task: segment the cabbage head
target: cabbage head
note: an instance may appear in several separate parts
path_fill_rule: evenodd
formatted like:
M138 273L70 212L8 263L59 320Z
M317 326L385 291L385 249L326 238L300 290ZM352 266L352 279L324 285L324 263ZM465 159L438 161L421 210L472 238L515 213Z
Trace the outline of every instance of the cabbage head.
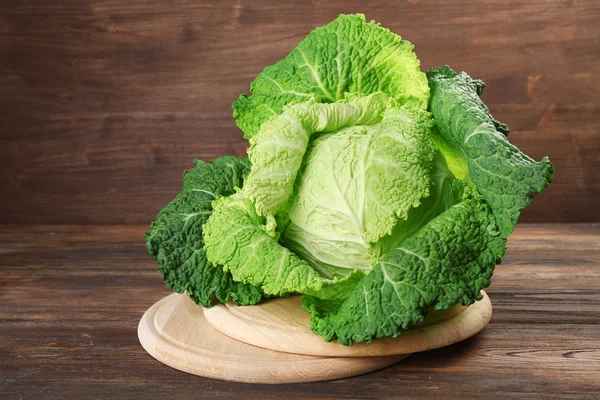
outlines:
M233 104L234 116L249 143L248 158L224 157L207 164L197 160L195 169L185 175L183 191L158 216L146 238L150 253L156 258L168 286L179 292L186 291L198 303L208 307L217 302L233 301L239 304L253 304L266 297L301 294L303 308L311 314L311 329L323 337L346 345L401 334L409 325L423 321L428 309L444 309L457 303L468 305L482 298L481 290L489 285L494 268L503 259L507 241L523 208L551 182L553 168L547 157L536 163L508 141L508 127L494 119L481 99L484 83L447 67L422 73L410 43L361 15L342 15L328 25L312 31L286 58L267 68L252 82L249 95L242 94Z

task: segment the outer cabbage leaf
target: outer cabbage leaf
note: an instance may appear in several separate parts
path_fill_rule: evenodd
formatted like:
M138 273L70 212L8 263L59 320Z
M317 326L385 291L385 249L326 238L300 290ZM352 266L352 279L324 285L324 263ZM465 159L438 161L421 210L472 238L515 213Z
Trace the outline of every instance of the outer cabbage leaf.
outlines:
M327 25L314 30L284 59L264 69L251 84L251 96L241 95L232 106L237 123L248 139L257 133L262 123L275 115L281 114L285 107L291 103L307 101L317 95L320 102L333 102L343 99L346 92L368 94L380 91L401 98L415 97L422 107L426 108L429 90L425 75L420 71L419 62L413 52L413 45L374 22L366 22L364 14L342 15Z
M380 261L367 276L358 283L346 299L324 300L311 296L303 296L303 308L311 313L311 329L329 341L337 337L338 342L345 345L390 336L397 336L411 324L422 322L429 306L437 310L446 308L459 302L468 305L481 298L480 290L489 285L495 265L501 261L505 251L505 239L500 236L488 205L471 189L466 187L459 202L432 220ZM455 186L460 188L459 181L455 181Z
M205 250L209 261L215 264L223 265L223 269L230 272L236 281L259 286L266 294L280 296L284 296L292 292L315 292L320 290L322 286L322 278L304 261L300 259L289 250L279 245L275 239L262 229L265 219L258 214L252 201L239 192L229 197L221 197L213 203L214 212L204 227Z
M446 66L438 71L432 69L428 72L428 76L431 92L429 107L434 116L442 142L440 147L444 152L450 163L457 165L466 164L468 175L463 178L474 184L490 206L498 224L502 236L506 238L512 233L522 209L531 204L533 200L533 195L541 191L552 181L553 167L546 156L539 163L524 154L507 140L508 129L505 125L493 119L488 109L479 97L484 86L482 81L474 80L464 72L457 74Z
M203 225L212 213L211 203L218 196L227 196L234 193L234 188L242 185L243 176L250 168L250 162L246 158L225 157L216 159L209 164L195 159L195 168L188 172L184 172L183 189L157 216L155 221L151 223L151 231L144 234L150 255L159 263L159 269L167 286L176 292L181 293L185 291L197 303L210 308L216 301L225 302L230 300L242 305L254 304L261 300L262 294L258 288L252 285L235 282L230 274L208 262L203 248L204 244L202 235Z

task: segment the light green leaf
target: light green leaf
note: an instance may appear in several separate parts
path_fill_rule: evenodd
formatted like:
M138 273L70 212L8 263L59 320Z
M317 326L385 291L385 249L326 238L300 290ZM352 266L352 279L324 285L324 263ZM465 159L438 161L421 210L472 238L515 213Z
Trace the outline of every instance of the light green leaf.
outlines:
M254 204L242 194L238 193L228 197L221 197L213 203L214 212L204 227L205 250L209 261L215 264L223 265L224 270L230 272L236 281L259 286L267 294L271 295L284 296L293 292L318 292L322 286L322 278L304 261L300 259L290 251L278 244L276 240L260 228L265 222L265 218L257 214Z
M413 46L385 28L374 22L366 22L364 14L342 15L327 25L314 30L284 59L273 65L266 68L251 84L251 96L241 95L233 105L234 115L238 125L249 139L257 133L262 123L274 116L281 114L286 105L296 102L304 102L315 97L322 102L333 102L343 99L346 92L362 94L368 94L380 91L399 98L413 97L420 103L422 108L426 108L429 90L426 78L419 68L419 62L413 52Z
M244 185L243 193L254 202L259 215L272 218L292 194L295 181L312 134L327 132L357 125L370 125L380 121L389 97L380 92L365 96L349 96L348 98L332 104L323 104L312 101L291 106L280 116L264 124L259 133L250 140L251 146L247 153L253 165Z
M265 219L257 214L252 202L242 194L238 193L228 197L222 197L213 203L214 209L213 214L204 227L205 250L209 261L215 264L223 265L224 270L231 273L235 281L258 286L266 295L285 296L291 293L307 293L317 298L338 300L347 297L355 285L365 276L363 272L358 270L351 271L347 276L330 279L324 278L303 260L281 245L261 228Z

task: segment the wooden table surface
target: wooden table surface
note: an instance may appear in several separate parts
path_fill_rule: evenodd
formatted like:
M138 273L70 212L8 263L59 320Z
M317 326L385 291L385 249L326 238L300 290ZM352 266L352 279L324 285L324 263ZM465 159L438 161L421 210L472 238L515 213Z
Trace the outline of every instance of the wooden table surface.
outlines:
M315 397L332 398L380 398L384 397L525 399L556 398L573 399L598 398L600 391L600 224L562 224L558 225L520 225L509 241L509 250L503 264L497 267L492 284L487 290L494 307L492 321L478 336L453 346L415 355L390 368L360 377L323 383L272 386L223 382L190 375L172 369L152 359L138 343L136 329L138 321L147 308L168 293L152 259L147 255L141 234L146 226L0 226L0 398L162 398L248 398L279 399Z

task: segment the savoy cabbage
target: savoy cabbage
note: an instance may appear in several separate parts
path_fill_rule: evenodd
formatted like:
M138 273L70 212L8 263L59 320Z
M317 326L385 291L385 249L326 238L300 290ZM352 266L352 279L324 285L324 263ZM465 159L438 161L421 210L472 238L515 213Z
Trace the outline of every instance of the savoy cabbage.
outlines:
M207 307L217 302L233 301L242 305L253 304L266 297L302 293L302 307L311 314L311 329L325 339L350 344L399 334L411 324L423 321L428 308L443 309L457 303L468 305L481 298L480 291L489 285L494 268L503 259L507 240L521 212L552 179L553 166L546 158L536 163L507 140L508 128L494 119L480 97L484 83L447 67L422 73L412 45L374 22L366 22L363 15L342 15L327 26L315 29L284 59L260 73L251 86L251 95L242 95L233 103L234 116L249 142L248 159L224 157L207 164L197 160L195 168L185 175L183 191L160 212L146 237L150 254L157 260L167 286L178 292L186 291L194 301Z

